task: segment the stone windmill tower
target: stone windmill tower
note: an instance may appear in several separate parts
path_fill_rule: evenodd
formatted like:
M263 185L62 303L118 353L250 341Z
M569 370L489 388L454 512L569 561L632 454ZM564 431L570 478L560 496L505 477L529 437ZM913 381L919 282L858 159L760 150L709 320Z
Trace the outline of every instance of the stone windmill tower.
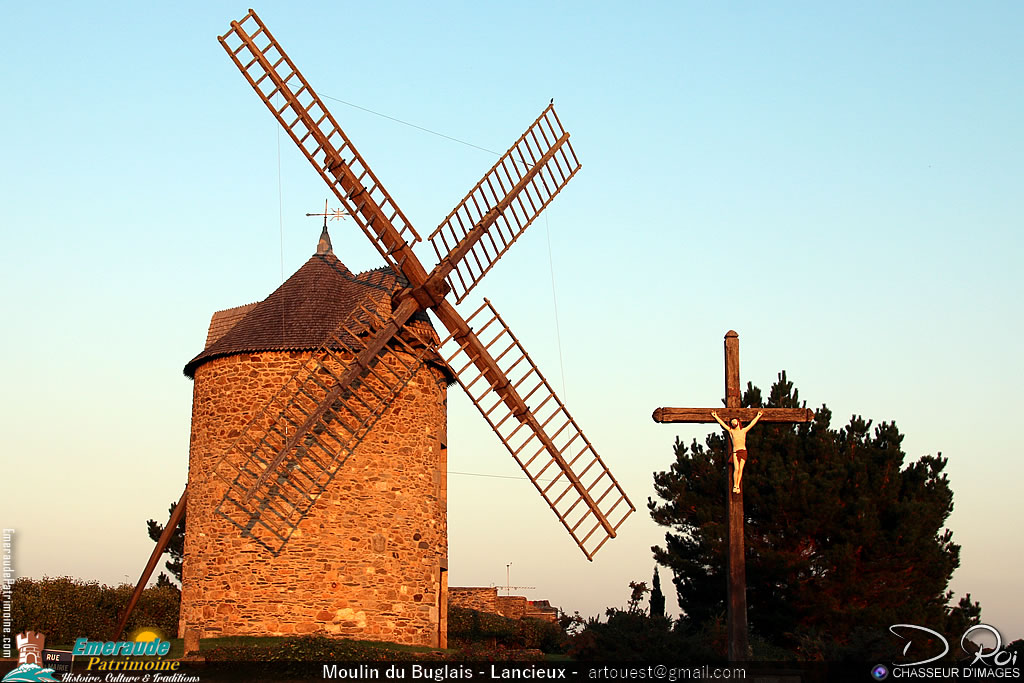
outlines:
M264 302L215 314L206 348L185 367L195 384L189 481L122 617L121 628L188 505L181 625L209 635L319 632L424 645L444 645L447 554L445 507L445 382L450 378L460 385L588 560L636 509L521 344L488 300L465 319L456 308L581 167L552 105L548 107L428 237L439 262L428 272L412 248L421 238L311 87L252 10L219 40L231 59L383 258L387 267L355 276L331 254L325 233L318 253ZM427 310L449 332L441 341L428 325Z
M202 637L257 633L271 635L320 632L358 638L437 646L443 642L447 568L445 423L446 371L437 359L417 358L416 335L435 345L439 340L423 314L408 323L409 337L390 346L388 361L418 366L395 396L393 408L383 413L344 461L322 450L333 445L324 431L306 445L306 461L320 460L325 474L337 467L331 482L300 520L285 519L292 505L314 492L314 481L290 482L279 498L266 504L261 520L239 525L222 502L231 486L214 472L224 454L239 439L263 406L275 406L274 397L303 373L324 340L366 300L376 305L369 315L390 316L393 294L404 282L389 268L354 275L333 253L325 229L316 254L264 301L213 314L205 349L186 365L185 373L194 379L188 506L180 632L195 628ZM326 349L336 355L333 372L342 370L343 343L335 343ZM291 535L285 547L278 536Z

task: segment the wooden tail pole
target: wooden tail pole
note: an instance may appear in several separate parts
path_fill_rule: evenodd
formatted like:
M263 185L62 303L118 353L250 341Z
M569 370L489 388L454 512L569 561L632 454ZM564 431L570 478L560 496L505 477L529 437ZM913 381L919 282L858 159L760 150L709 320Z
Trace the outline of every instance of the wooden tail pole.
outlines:
M137 584L124 610L113 638L116 641L120 639L128 620L138 601L157 563L167 548L174 532L185 513L187 494L187 485L171 515L169 522L165 527L147 564L143 571Z

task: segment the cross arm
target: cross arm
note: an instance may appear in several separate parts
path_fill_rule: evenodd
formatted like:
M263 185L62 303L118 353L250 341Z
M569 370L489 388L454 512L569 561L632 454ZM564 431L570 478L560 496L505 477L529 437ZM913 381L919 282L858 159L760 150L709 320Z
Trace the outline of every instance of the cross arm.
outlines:
M711 415L711 410L715 411L721 419L727 422L734 418L747 422L755 418L758 412L763 412L760 422L783 423L809 422L814 420L814 411L810 409L781 408L671 408L662 407L655 410L652 416L655 422L664 423L713 423L715 419Z

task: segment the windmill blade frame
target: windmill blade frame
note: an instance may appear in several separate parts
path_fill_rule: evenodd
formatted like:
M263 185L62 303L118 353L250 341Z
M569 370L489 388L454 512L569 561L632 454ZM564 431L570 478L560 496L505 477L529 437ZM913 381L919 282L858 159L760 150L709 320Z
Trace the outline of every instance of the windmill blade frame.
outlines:
M406 323L416 311L416 303L410 300L391 315L381 315L384 294L368 295L315 352L310 356L216 462L212 473L228 486L216 512L276 555L302 519L397 396L436 352L438 343Z
M464 328L441 342L441 354L462 388L587 558L591 560L608 539L615 537L618 528L636 508L517 338L488 300L483 303L463 324ZM534 402L532 409L526 405L527 400Z
M218 40L257 94L348 211L388 264L400 270L415 284L421 284L426 272L408 274L405 262L412 254L407 238L417 243L421 238L324 104L254 11L250 9L242 21L231 22L231 29ZM279 106L272 101L278 94L284 101ZM285 114L290 111L294 118L289 119Z
M554 110L553 104L549 104L528 128L456 206L428 238L439 260L430 277L443 276L459 304L470 292L582 167Z

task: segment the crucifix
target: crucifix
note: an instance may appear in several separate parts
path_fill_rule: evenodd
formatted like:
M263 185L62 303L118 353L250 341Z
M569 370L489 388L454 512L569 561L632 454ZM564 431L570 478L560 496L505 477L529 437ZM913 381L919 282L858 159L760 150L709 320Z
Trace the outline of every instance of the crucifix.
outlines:
M746 456L745 434L756 422L781 423L810 422L815 417L811 409L783 408L741 408L741 398L739 372L739 342L737 332L730 330L724 338L725 366L725 407L720 409L704 408L657 408L652 417L658 423L704 423L719 422L730 436L730 456L727 468L732 467L731 476L727 477L727 509L728 525L727 548L727 611L728 655L729 661L744 661L749 655L746 598L742 472Z

